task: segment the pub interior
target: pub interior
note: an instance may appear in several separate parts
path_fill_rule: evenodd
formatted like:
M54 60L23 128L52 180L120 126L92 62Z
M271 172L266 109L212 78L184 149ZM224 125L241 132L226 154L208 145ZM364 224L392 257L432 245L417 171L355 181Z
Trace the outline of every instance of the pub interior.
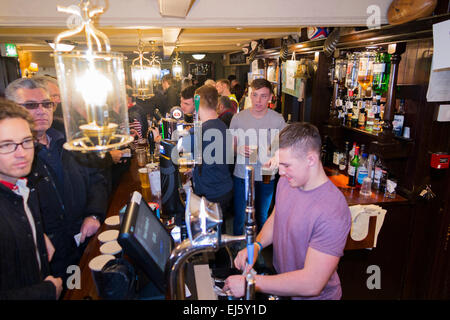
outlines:
M64 150L85 161L106 163L107 196L103 216L96 217L100 226L86 239L78 262L63 277L61 300L135 299L162 300L285 300L299 295L263 291L259 276L276 274L279 263L275 247L261 240L259 186L274 188L266 200L269 217L285 207L278 203L277 185L288 171L283 164L271 163L268 175L261 171L267 160L239 162L239 145L235 156L232 140L223 139L219 147L232 154L227 179L218 183L235 198L216 197L210 184L199 193L201 181L220 177L218 168L208 169L203 122L220 120L227 110L232 114L218 126L236 130L246 111L256 108L255 92L266 89L251 84L265 78L271 86L270 98L263 107L283 119L280 129L304 122L317 127L321 141L319 160L328 179L345 198L349 222L336 269L341 290L338 300L446 300L450 298L450 166L450 57L449 53L450 7L449 0L386 0L304 1L246 1L190 0L130 1L60 0L40 2L2 0L0 27L0 96L8 98L7 87L17 79L44 76L58 81L60 101L54 101L53 128L65 136ZM227 277L244 274L234 263L240 249L246 250L248 265L258 256L254 268L242 276L242 295L236 298ZM230 104L210 117L208 85L214 92L216 105ZM242 198L242 232L236 230L237 191ZM8 284L0 282L0 297L8 298ZM268 160L279 155L272 145ZM321 298L321 291L306 298ZM238 191L235 177L244 186ZM295 245L289 255L297 255ZM0 167L0 181L5 173ZM288 235L272 235L278 239Z

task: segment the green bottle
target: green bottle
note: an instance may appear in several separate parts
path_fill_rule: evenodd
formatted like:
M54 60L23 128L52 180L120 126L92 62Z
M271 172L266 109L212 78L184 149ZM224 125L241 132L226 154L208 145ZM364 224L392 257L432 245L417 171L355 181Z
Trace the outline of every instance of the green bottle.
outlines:
M387 91L389 83L390 69L391 64L390 59L390 55L387 53L377 53L373 67L373 79L372 88L375 95L381 95Z
M348 171L349 179L348 186L354 187L355 185L356 187L357 179L357 170L360 164L359 151L359 147L357 146L356 145L354 157L352 159L348 167Z

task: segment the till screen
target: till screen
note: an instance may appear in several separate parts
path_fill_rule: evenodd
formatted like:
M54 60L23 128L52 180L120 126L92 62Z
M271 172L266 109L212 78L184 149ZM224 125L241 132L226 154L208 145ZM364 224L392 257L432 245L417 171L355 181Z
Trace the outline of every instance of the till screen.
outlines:
M151 256L155 263L159 266L162 271L164 271L165 265L169 258L171 250L171 245L170 236L161 224L157 221L157 217L144 205L140 205L135 227L134 235L139 242Z

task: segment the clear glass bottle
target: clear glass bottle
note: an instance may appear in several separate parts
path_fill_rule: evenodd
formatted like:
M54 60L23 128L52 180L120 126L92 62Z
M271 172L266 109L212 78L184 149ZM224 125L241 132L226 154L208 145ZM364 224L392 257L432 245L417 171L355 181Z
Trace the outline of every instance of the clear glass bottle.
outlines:
M358 86L358 69L359 53L355 52L356 53L351 53L347 54L347 68L345 82L345 86L349 91L353 92Z
M375 60L375 52L367 51L362 53L359 58L358 78L358 82L362 89L360 93L360 97L368 97L368 88L372 86L373 78L373 67Z
M368 177L368 155L365 153L363 153L360 162L360 164L357 170L357 183L361 185L362 185L364 178Z
M345 59L336 59L335 68L335 74L334 79L337 80L340 89L346 88L345 87L346 78L347 68L347 60Z
M377 190L381 190L381 181L383 173L384 167L381 158L378 156L376 156L376 158L374 166L373 187L373 188Z

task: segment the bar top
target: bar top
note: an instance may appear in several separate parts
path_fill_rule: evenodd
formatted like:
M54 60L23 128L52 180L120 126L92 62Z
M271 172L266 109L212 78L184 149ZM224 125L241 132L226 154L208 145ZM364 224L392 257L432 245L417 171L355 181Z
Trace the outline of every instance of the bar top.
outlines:
M372 193L370 197L360 195L360 187L348 187L348 176L341 174L338 170L330 168L324 167L325 171L329 178L339 189L344 195L346 199L349 206L360 204L362 205L371 204L379 204L394 203L407 202L408 200L400 195L396 194L395 198L388 198L384 196L384 193L372 189Z

